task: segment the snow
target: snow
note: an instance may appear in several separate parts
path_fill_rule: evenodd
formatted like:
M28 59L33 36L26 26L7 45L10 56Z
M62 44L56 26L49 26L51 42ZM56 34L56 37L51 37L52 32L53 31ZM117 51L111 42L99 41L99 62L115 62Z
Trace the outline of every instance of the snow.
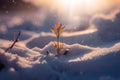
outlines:
M14 25L18 25L23 23L25 21L23 21L18 17L14 19L8 24L12 26L12 27L4 27L5 25L0 26L0 31L6 32L4 33L0 33L0 66L3 65L6 67L0 68L0 80L120 80L120 63L119 65L120 57L120 40L119 35L120 37L119 16L120 12L114 14L115 17L111 19L112 18L107 18L99 16L93 18L91 22L94 27L90 27L85 30L81 31L73 32L64 32L60 38L61 43L64 43L65 47L61 51L62 55L64 53L66 49L70 49L67 55L54 56L56 55L56 50L54 46L53 47L52 42L56 40L55 36L47 30L46 29L46 27L42 27L40 31L38 29L35 33L35 30L39 28L34 27L35 25L28 24L30 25L29 27L24 25L18 26L13 26ZM7 52L4 51L13 43L13 39L14 31L16 31L16 34L19 29L20 29L22 34L21 35L19 42L17 42L13 48ZM49 55L46 55L47 51L49 52ZM45 25L48 25L49 27L49 23ZM46 30L47 31L45 33L44 30ZM27 22L26 25L30 22Z
M97 36L96 29L94 33L94 31L89 33L89 32L82 34L80 32L67 36L70 33L63 33L62 37L61 38L65 45L65 48L60 52L62 53L66 50L64 49L68 49L70 50L68 54L69 55L62 55L59 57L55 57L56 52L55 48L52 44L52 41L56 40L55 39L54 35L50 33L35 33L31 34L28 38L21 40L17 43L16 44L12 50L6 53L3 53L5 49L12 44L12 41L1 39L0 40L0 62L2 62L5 66L0 73L0 79L3 80L29 80L81 80L93 80L104 80L108 79L109 80L114 79L115 76L120 74L119 72L120 70L119 68L120 66L118 62L120 58L120 42L114 42L107 44L100 44L96 42L95 44L99 46L97 47L93 46L93 47L88 45L92 43L90 43L87 45L83 45L79 43L79 42L85 38L84 37L88 40L85 43L91 40ZM32 32L24 32L24 30L22 36L30 34ZM47 56L45 52L49 51L51 54ZM87 38L85 37L88 36L92 34L94 36ZM77 37L76 42L74 37ZM74 44L70 42L74 42ZM105 43L103 42L101 41L101 43ZM72 44L66 44L70 43ZM71 39L69 40L66 39ZM117 71L116 73L114 72Z

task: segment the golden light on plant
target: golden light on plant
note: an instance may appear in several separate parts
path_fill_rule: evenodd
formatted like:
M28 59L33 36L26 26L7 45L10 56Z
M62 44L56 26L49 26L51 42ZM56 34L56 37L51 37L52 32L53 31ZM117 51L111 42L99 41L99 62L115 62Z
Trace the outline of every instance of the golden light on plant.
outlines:
M64 25L63 27L61 22L57 22L54 28L51 29L51 31L56 37L57 41L54 41L53 44L54 48L55 47L57 51L57 55L60 55L61 48L62 50L64 48L64 44L62 43L60 43L60 36L64 31L64 27L65 29Z

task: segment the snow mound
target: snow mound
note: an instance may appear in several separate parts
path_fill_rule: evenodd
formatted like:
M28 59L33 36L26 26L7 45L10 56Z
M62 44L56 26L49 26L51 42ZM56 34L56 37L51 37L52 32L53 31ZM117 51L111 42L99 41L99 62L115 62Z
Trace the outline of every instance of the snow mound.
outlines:
M118 61L120 60L120 43L117 43L113 45L110 46L112 47L100 48L95 48L83 45L77 44L73 44L71 45L65 44L65 48L61 51L61 53L65 51L65 49L69 49L70 50L68 55L63 55L59 57L56 57L54 56L56 52L55 48L52 44L52 42L48 43L50 44L44 45L46 46L42 48L36 47L30 49L25 46L22 48L24 46L19 45L19 43L16 44L16 45L11 52L7 53L4 53L4 49L0 48L0 62L2 62L5 66L0 73L1 74L0 77L1 80L10 80L8 79L17 80L59 80L80 80L80 79L84 80L88 80L89 78L97 80L101 79L104 75L108 75L114 77L120 72ZM47 56L45 51L49 51L51 55ZM17 53L12 53L16 50L17 51L18 51ZM29 54L27 55L21 55L23 54ZM6 46L5 46L3 47L8 47ZM20 52L19 55L18 52L19 52ZM114 71L113 69L114 67Z
M120 12L115 14L115 18L113 18L111 19L98 16L99 17L94 18L92 22L93 22L93 23L96 27L98 30L98 34L101 38L102 40L107 41L114 41L112 40L116 41L114 40L119 40L120 33L119 29L120 31L120 26L119 28L120 22L119 23L120 20ZM109 15L107 15L107 17L111 16Z

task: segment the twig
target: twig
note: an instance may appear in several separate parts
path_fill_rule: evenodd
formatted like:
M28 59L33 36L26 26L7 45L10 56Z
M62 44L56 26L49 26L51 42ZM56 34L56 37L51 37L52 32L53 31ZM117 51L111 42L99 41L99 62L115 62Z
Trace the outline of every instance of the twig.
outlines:
M47 57L50 53L48 50L46 53Z
M13 48L15 44L19 41L19 38L21 34L20 30L19 32L12 45L5 50L5 52L7 52Z

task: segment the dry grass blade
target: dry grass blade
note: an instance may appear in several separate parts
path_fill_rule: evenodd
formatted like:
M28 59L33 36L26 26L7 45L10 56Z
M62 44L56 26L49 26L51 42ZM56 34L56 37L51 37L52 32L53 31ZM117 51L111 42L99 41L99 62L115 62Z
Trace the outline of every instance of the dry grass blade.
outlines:
M21 34L20 30L17 36L11 46L6 49L5 52L7 52L13 48L14 46L19 40Z

